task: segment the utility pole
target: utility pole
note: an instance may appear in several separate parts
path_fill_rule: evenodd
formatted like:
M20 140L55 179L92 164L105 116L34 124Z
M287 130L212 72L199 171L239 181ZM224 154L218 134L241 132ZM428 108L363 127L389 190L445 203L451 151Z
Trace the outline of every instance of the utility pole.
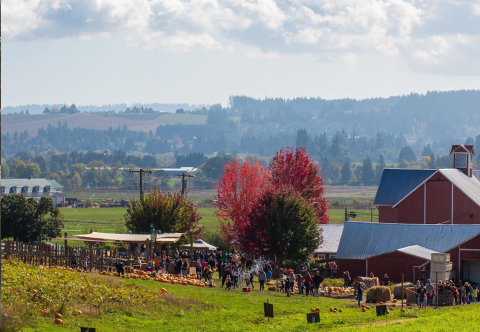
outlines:
M174 174L174 176L183 178L182 179L182 183L181 192L182 198L185 195L188 187L187 182L188 184L188 178L194 178L194 175L186 174L187 173L183 173L181 174ZM193 258L193 232L191 224L190 227L190 267L192 267L194 262Z
M371 222L373 222L373 207L369 208L371 209Z
M184 173L180 174L174 174L174 176L179 177L183 178L182 179L181 195L184 196L186 193L188 186L188 178L193 178L194 176L195 175L185 174L187 173Z
M347 208L345 208L345 222L348 221L348 215Z
M130 173L139 173L140 175L140 200L143 200L143 194L144 196L143 187L143 173L152 174L152 171L150 170L146 170L140 169L138 170L130 170Z

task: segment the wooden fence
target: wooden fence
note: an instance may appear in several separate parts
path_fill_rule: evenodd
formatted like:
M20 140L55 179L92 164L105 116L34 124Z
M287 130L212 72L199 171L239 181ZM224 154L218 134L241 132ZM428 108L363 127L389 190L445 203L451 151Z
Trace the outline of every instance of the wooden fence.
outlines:
M69 246L53 245L42 243L37 244L25 243L17 241L6 241L2 243L2 254L6 259L13 258L20 260L28 264L37 266L41 265L50 267L55 266L69 267L83 269L84 260L86 259L88 263L88 271L108 271L110 272L115 271L115 263L122 260L127 270L133 266L133 263L139 255L127 252L126 254L116 249L95 249L91 243L90 248ZM73 259L75 250L77 255L76 266L73 263Z

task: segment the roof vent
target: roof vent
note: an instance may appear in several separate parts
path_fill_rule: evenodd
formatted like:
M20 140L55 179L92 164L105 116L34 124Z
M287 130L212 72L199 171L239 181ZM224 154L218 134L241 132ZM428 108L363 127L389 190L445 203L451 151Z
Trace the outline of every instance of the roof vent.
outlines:
M451 154L453 153L453 168L458 169L465 173L467 176L472 177L472 159L475 154L473 145L452 145Z

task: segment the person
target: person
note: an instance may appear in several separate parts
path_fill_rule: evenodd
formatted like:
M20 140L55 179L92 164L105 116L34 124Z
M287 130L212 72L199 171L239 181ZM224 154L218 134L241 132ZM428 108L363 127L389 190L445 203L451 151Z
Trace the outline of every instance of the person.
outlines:
M228 275L226 279L226 290L231 291L232 289L233 283L230 277L230 275Z
M160 268L160 263L158 259L158 256L155 256L154 263L154 268L156 273L158 273L158 272Z
M320 276L320 271L317 270L314 277L313 276L314 288L314 296L318 296L320 295L319 292L320 284L322 283L323 279L321 275Z
M420 300L418 291L420 288L421 287L420 280L417 280L416 285L414 287L415 294L416 296L416 300L417 306L420 306Z
M424 285L420 285L418 289L417 290L418 298L418 302L420 306L420 308L424 308L425 309L427 308L425 300L427 290L426 289Z
M466 305L466 293L467 295L466 291L465 286L462 286L460 290L461 302L462 305Z
M287 278L288 282L287 281L286 287L287 297L290 297L290 289L294 290L293 289L295 280L295 276L294 275L291 271Z
M297 276L297 284L298 292L300 295L303 294L303 287L304 289L303 284L302 277L299 273Z
M312 280L310 273L309 274L308 270L303 278L305 287L305 295L308 296L310 292L310 288Z
M237 252L234 252L231 257L231 263L233 264L237 264L238 262L238 257L236 253Z
M250 270L249 275L249 281L252 289L254 289L254 285L253 281L254 275L254 271L252 270Z
M373 272L370 272L370 278L374 279L374 286L378 286L377 281L379 280L377 279L376 279Z
M83 262L83 266L84 272L87 272L88 268L88 262L86 257Z
M264 287L266 279L266 274L263 269L260 269L259 273L258 271L258 276L257 276L259 281L260 287L260 291L264 291Z
M209 283L209 287L212 288L213 286L213 273L211 269L209 267L207 273L207 278Z
M472 290L472 303L475 304L477 303L478 291L478 287L476 284L475 286Z
M239 287L238 285L239 271L237 266L235 265L234 265L231 272L232 276L233 288L237 288Z
M242 254L240 259L241 267L244 271L246 269L246 265L247 259L245 255L243 254Z
M196 268L196 275L197 279L201 280L202 274L202 268L200 263L197 263Z
M387 274L385 274L383 280L383 285L385 286L389 286L390 284L390 280Z
M344 271L343 274L344 283L343 287L346 288L348 288L349 284L351 280L351 279L350 275L348 271Z
M357 280L357 289L356 287L357 296L358 306L360 307L363 300L363 292L366 286L363 282L362 283L360 277L358 277Z
M433 306L434 290L434 288L429 279L427 285L426 284L427 298L427 305L432 306Z
M77 253L76 249L73 250L72 261L72 268L75 269L77 268Z
M224 264L228 263L227 262L228 254L227 252L223 252L221 256L221 258Z
M189 266L187 259L184 259L183 263L182 264L182 275L183 277L187 277L188 276L188 272Z

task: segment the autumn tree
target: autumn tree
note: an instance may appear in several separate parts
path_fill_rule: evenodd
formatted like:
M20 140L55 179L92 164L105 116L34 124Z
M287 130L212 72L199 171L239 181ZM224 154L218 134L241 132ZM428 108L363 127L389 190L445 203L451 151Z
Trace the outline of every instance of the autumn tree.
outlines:
M156 229L166 233L179 232L184 233L193 231L194 237L199 237L203 229L198 223L201 217L192 201L185 199L180 193L164 193L155 187L154 190L144 196L142 200L133 200L125 213L125 218L127 229L134 233L141 233L150 232L152 222Z
M330 219L327 213L328 203L324 196L324 183L323 178L319 175L320 169L314 163L304 147L299 147L295 149L291 148L283 149L279 150L273 158L269 166L273 186L279 189L287 187L307 200L315 210L318 219L318 223L323 224L328 224Z
M303 197L300 193L293 191L292 188L284 188L277 190L271 188L262 194L258 202L251 211L248 216L250 226L246 231L246 236L250 249L250 253L260 254L271 258L276 257L279 265L304 261L308 261L311 256L322 240L317 218L316 211L307 199Z
M250 226L248 216L263 193L269 185L269 172L262 164L254 160L247 160L241 164L236 158L229 163L225 164L223 176L219 182L214 184L217 190L215 205L218 209L216 215L221 219L221 229L225 238L237 247L247 252L250 248L248 244L249 240L246 235Z

